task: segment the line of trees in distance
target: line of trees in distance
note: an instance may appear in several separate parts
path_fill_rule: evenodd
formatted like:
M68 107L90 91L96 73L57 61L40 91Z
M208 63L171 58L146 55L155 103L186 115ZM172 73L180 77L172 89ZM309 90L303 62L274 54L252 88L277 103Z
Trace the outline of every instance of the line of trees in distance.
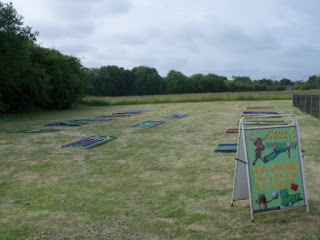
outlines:
M320 88L320 76L311 76L307 82L298 81L294 82L289 79L285 78L278 81L274 81L266 78L258 80L253 80L248 76L233 76L231 81L227 77L214 74L194 74L189 77L178 71L172 70L168 72L167 76L161 77L156 69L148 66L142 66L136 67L131 70L116 66L101 66L103 67L87 69L86 86L86 95L103 96L117 96L140 95L171 94L197 93L220 92L258 91L279 91L289 89L294 89L296 90Z
M39 33L30 27L23 24L23 17L18 14L11 3L4 3L0 2L0 113L23 111L34 108L51 109L60 109L69 108L75 103L86 95L103 96L117 96L140 95L199 93L237 91L257 91L284 90L289 87L296 89L320 89L320 76L310 76L307 82L293 82L287 78L276 82L269 79L252 80L247 76L234 76L230 81L226 77L213 74L195 74L191 76L187 76L178 71L172 70L164 77L160 76L156 69L148 66L138 66L130 70L115 66L103 66L99 68L86 68L78 58L66 55L55 49L44 48L35 43Z

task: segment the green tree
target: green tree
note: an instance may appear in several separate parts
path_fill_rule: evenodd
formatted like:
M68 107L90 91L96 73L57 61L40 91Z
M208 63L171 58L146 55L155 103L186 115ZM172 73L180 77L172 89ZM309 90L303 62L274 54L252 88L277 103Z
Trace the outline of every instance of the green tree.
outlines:
M165 92L172 94L184 93L188 93L190 90L190 85L188 77L183 74L180 72L172 70L170 70L165 78L165 79L167 86L167 91Z
M155 68L153 68L145 66L140 66L132 69L131 71L133 75L133 92L138 95L148 95L159 94L163 93L163 92L165 88L165 83Z
M24 97L25 93L24 89L23 89L25 74L28 70L30 57L30 46L32 46L36 40L37 32L32 32L32 30L29 26L24 27L22 21L23 17L19 15L13 7L12 3L9 4L0 2L0 99L0 112L19 110L30 105L30 101L25 101Z
M304 87L306 88L304 89L320 89L320 76L318 75L312 75L314 76L310 76Z
M208 74L204 77L203 81L204 81L203 85L204 85L205 92L222 92L226 91L227 88L226 85L227 78L225 77L221 77L215 74Z
M293 85L293 83L290 79L284 78L282 78L279 83L280 85L284 86Z
M189 78L191 82L192 88L192 92L197 93L202 93L206 92L205 85L205 76L202 74L195 74L189 77Z

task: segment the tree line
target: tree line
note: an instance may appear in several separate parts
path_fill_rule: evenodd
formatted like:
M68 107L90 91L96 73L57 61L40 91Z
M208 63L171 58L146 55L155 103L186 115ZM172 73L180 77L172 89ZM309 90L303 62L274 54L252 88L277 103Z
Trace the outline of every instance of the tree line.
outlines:
M0 2L0 113L25 110L36 107L48 109L61 108L68 108L84 94L84 86L86 75L86 70L82 65L78 58L62 54L57 50L44 48L36 44L36 38L39 32L33 32L31 27L23 26L23 17L19 15L13 7L12 3L9 4Z
M168 72L167 76L161 77L156 69L148 66L142 66L136 67L131 70L116 66L101 66L103 67L87 69L86 87L85 91L87 95L102 96L117 96L140 95L169 94L199 93L220 92L258 91L279 91L289 89L305 89L320 88L320 76L311 76L306 83L298 81L294 82L289 79L285 78L278 81L274 81L266 78L257 80L253 80L248 76L233 76L231 81L226 77L210 73L205 75L203 74L194 74L189 77L178 71L172 70Z
M156 69L148 66L135 67L131 70L116 66L103 66L99 68L85 68L77 57L65 55L55 49L44 48L35 43L39 33L30 27L23 24L23 17L18 14L11 3L0 3L0 113L19 111L35 108L52 109L58 109L69 108L85 95L104 96L118 96L141 95L198 93L218 92L283 90L287 88L298 89L320 89L320 75L310 76L307 82L298 81L294 82L286 78L276 81L266 78L253 81L249 76L233 76L230 81L226 77L210 73L187 76L178 71L172 70L164 77L160 76Z

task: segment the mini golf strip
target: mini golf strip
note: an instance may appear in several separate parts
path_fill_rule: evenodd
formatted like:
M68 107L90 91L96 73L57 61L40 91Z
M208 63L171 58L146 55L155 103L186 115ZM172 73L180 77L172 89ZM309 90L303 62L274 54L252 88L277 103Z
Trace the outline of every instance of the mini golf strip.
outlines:
M173 114L171 115L166 116L163 118L182 118L188 115L186 114Z
M105 115L97 116L97 118L115 118L126 117L130 117L130 114L117 114L119 115L113 114L115 115Z
M289 124L285 121L273 122L265 121L267 122L263 121L245 121L244 124L247 125L287 125Z
M280 113L273 111L243 111L243 114L266 114L277 115Z
M215 152L217 152L228 153L237 152L237 144L235 143L222 143L224 144L219 144L217 148L213 151Z
M238 128L230 128L226 130L226 133L238 133Z
M132 128L150 128L155 127L166 122L163 121L147 121L137 124L134 125L130 127Z
M112 136L101 136L97 137L91 136L86 138L85 138L66 144L62 145L61 148L65 148L84 149L89 149L106 143L112 141L116 139L118 137Z
M85 122L81 122L77 121L78 122L69 121L65 121L67 122L55 122L46 124L43 126L81 126L89 123Z

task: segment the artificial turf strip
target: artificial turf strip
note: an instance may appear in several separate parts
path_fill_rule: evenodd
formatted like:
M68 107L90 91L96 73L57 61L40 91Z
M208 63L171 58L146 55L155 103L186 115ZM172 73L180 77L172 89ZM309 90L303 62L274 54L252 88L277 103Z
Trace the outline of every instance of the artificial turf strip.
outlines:
M128 110L124 112L131 113L138 113L149 112L153 110Z
M243 111L243 114L268 114L273 115L277 115L280 113L273 111Z
M7 131L7 133L43 133L56 132L60 130L58 129L53 129L47 128L49 129L22 129L10 131Z
M285 121L273 121L275 122L269 121L244 121L244 124L247 125L287 125L289 124Z
M124 115L122 114L128 115L128 114L132 115L137 114L141 114L141 112L116 112L118 113L113 113L113 115Z
M224 144L219 144L217 148L213 151L216 152L228 153L237 152L237 144L233 143L232 144L226 143L222 143Z
M240 116L245 117L254 117L265 118L269 119L270 118L283 118L283 116L263 116L260 114L244 114Z
M155 127L166 122L163 121L147 121L137 124L131 126L131 128L150 128Z
M81 122L77 121L78 122L69 121L65 121L67 122L55 122L46 124L43 126L81 126L89 123L85 122Z
M166 116L163 118L182 118L188 115L186 114L173 114L171 115Z
M116 139L118 137L112 136L101 136L97 137L91 136L86 138L85 138L66 144L62 145L61 148L65 148L82 149L89 149L106 143L112 141Z
M114 118L125 117L129 117L132 115L128 114L117 114L119 115L114 114L112 115L105 115L97 116L97 118Z
M226 133L238 133L238 128L230 128L226 130Z

